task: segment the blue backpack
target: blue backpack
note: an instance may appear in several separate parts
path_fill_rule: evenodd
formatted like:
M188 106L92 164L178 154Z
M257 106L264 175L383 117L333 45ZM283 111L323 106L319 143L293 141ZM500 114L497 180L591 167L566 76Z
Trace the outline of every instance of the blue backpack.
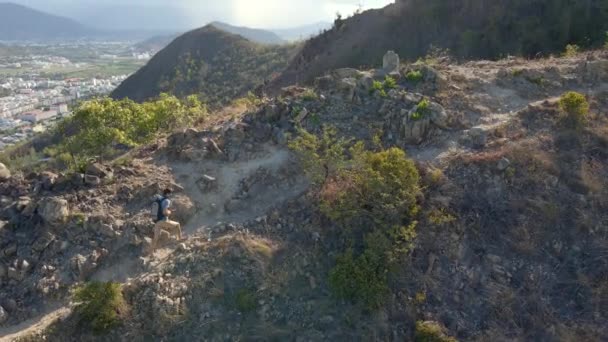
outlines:
M157 195L154 200L152 204L154 205L155 203L156 207L156 208L152 210L153 216L155 212L156 215L156 221L154 222L158 222L166 219L167 217L163 214L162 205L162 203L168 198L158 195Z

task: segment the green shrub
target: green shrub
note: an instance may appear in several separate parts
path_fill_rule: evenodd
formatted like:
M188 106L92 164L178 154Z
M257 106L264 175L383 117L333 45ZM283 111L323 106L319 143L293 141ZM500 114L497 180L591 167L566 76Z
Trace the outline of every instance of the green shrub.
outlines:
M406 80L413 83L418 83L422 81L424 77L421 71L417 70L413 70L408 72L407 73L405 76Z
M340 298L350 300L362 302L367 308L377 308L383 303L384 299L388 292L387 277L387 271L385 266L380 264L378 258L371 253L365 253L357 257L353 257L353 251L350 249L337 258L336 266L330 271L329 280L330 285L334 294Z
M377 92L380 96L384 98L388 96L384 88L384 86L382 82L378 81L373 81L372 87L370 91L371 95L372 94Z
M240 311L244 313L246 312L250 312L256 309L257 303L255 294L253 291L245 289L241 289L236 293L235 302L236 308Z
M568 57L573 57L577 55L580 51L580 47L578 45L574 44L568 44L566 47L564 53L563 51L563 56Z
M120 284L108 282L109 283L91 282L77 288L74 297L75 301L79 302L75 309L80 318L80 322L87 325L92 329L95 334L103 334L120 324L122 317L126 314L127 306L122 293Z
M450 337L445 334L444 330L438 323L429 321L425 322L421 321L416 322L415 338L415 342L458 342L455 338Z
M575 92L571 91L563 94L559 101L559 106L562 111L566 114L568 119L573 126L578 127L586 121L589 110L589 104L585 96L585 95Z
M363 143L359 142L347 149L350 140L338 139L334 129L325 128L320 138L305 131L300 131L299 137L290 142L290 146L298 155L306 173L319 188L319 209L327 217L343 228L348 240L358 247L349 249L337 259L337 265L330 271L329 281L334 294L338 297L359 302L370 308L376 308L382 304L388 289L388 276L390 267L403 255L412 249L417 223L414 219L418 212L417 196L420 191L420 176L414 164L400 148L393 148L376 152L366 150Z
M296 153L303 167L304 171L314 184L319 185L324 184L330 175L337 173L346 166L346 146L351 141L337 137L337 131L331 127L323 127L321 138L304 130L300 129L296 138L290 141L288 145L292 151Z
M317 100L319 96L318 95L315 91L311 89L307 89L302 95L302 99L306 101L312 101Z
M397 83L395 79L392 77L387 75L385 78L383 86L385 90L395 89L397 87Z
M419 120L425 117L430 111L430 103L427 99L423 99L417 106L415 111L412 116L412 120Z

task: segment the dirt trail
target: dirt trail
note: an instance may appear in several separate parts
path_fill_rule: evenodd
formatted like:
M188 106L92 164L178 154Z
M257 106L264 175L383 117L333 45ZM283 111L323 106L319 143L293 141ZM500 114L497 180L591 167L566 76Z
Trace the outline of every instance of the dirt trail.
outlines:
M249 160L230 163L212 160L205 160L198 163L179 163L172 165L172 171L178 183L183 186L187 194L195 204L197 214L183 227L186 234L204 233L212 226L220 222L225 223L240 223L244 221L254 219L264 214L268 209L300 194L307 188L303 177L286 181L275 180L274 184L261 184L260 192L244 197L236 210L227 211L223 205L238 195L243 181L253 176L260 170L266 171L275 178L284 168L288 166L290 154L287 150L265 145L262 150ZM208 175L217 179L217 188L212 191L204 191L200 189L199 180L204 175Z
M44 331L51 325L57 321L68 317L72 310L68 307L59 307L50 311L45 315L28 320L17 325L0 329L0 342L7 342L11 341Z

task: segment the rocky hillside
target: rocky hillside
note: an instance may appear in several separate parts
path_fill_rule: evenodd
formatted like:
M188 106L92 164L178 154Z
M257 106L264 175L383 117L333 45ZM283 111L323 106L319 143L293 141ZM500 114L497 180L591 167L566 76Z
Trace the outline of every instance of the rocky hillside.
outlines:
M282 72L297 49L296 45L262 46L247 40L243 37L225 32L209 24L208 26L189 32L177 38L168 46L159 52L148 64L122 83L112 94L112 98L129 98L136 101L141 101L155 97L164 92L180 96L198 94L212 105L223 104L247 93L271 78L273 74Z
M277 82L275 88L290 85L296 82L308 83L329 70L344 67L377 66L386 50L395 50L402 58L414 61L428 54L432 46L449 50L454 57L469 59L494 59L512 55L532 57L562 52L567 44L577 44L581 46L601 46L606 40L605 33L608 29L608 2L600 0L581 1L555 0L538 0L496 1L478 0L468 1L464 4L447 0L401 0L383 9L368 11L350 18L336 20L332 29L307 41L301 52Z
M229 113L201 126L180 131L134 151L114 163L89 165L85 174L12 174L2 169L0 187L3 224L0 230L0 335L8 341L286 340L305 341L429 341L600 341L607 340L608 254L608 51L596 51L570 58L530 60L513 58L492 62L398 64L398 56L387 53L383 70L338 69L315 80L313 88L286 87L279 98L266 100L258 109L243 113ZM383 227L360 242L367 224L390 219L389 215L349 219L345 228L339 212L326 211L334 204L357 205L346 197L357 183L355 170L356 158L341 167L333 162L361 154L361 147L370 151L370 169L388 177L375 179L371 190L382 188L404 169L390 167L405 149L414 192L406 194L413 208L406 220L411 223L401 251L379 275L365 273L380 247L381 254L395 253L381 238ZM127 310L120 310L120 324L103 335L93 335L77 310L72 312L69 291L74 285L91 280L120 282ZM175 189L174 218L182 222L187 239L175 242L165 234L160 249L151 252L150 198L164 186ZM301 159L295 151L314 146L316 141L332 143L315 151L319 157L327 155L324 181L318 182L306 171L316 157ZM343 265L349 250L357 255L357 271L347 275L348 292L336 292L336 264ZM379 206L392 199L379 193L359 211L373 215L396 212ZM360 294L377 296L370 306L359 300ZM344 143L352 147L345 156L333 147ZM381 284L379 293L366 292ZM584 96L563 96L570 91Z

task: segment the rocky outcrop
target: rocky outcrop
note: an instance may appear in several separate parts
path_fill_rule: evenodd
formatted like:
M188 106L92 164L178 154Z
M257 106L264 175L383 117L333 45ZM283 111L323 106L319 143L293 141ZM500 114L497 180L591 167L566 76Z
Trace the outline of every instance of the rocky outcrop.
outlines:
M43 220L47 223L51 225L57 225L62 224L67 222L70 213L68 203L65 199L61 198L48 198L42 200L39 205L38 211Z

